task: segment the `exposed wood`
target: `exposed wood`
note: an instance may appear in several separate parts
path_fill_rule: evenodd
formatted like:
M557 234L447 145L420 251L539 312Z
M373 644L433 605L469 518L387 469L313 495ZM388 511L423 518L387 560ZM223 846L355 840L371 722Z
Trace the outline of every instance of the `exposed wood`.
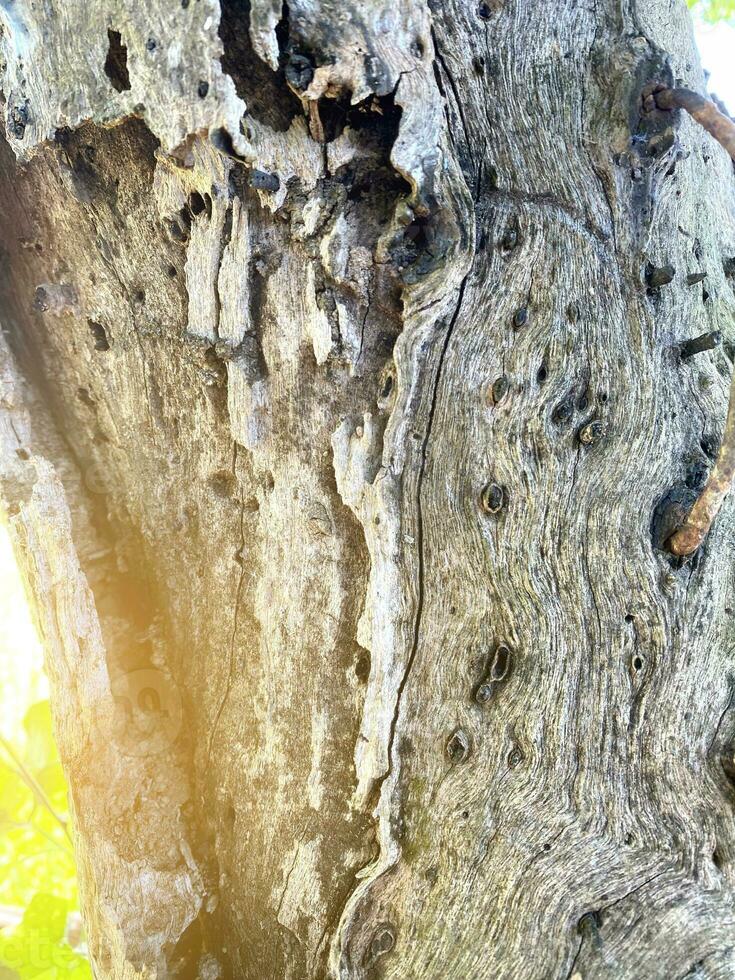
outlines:
M2 495L45 639L63 761L71 778L90 952L99 978L313 978L622 977L731 976L735 970L732 669L733 505L728 500L694 562L677 562L665 544L705 482L724 418L731 368L735 233L731 160L687 117L642 110L641 92L653 81L703 88L684 3L556 0L377 4L212 0L45 3L0 3L7 144L0 155L4 247L0 299L3 326ZM719 330L724 343L682 361L686 340Z

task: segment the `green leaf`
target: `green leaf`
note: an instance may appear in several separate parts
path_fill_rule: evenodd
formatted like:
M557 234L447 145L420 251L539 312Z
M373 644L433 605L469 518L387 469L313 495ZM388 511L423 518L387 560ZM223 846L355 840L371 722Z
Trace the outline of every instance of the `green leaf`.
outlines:
M66 901L55 896L44 894L36 894L26 910L18 930L24 933L32 934L42 940L52 942L58 942L62 940L65 933L68 905Z
M90 965L86 959L73 951L64 940L67 919L68 903L56 896L45 894L36 894L32 899L20 924L9 937L0 934L0 964L16 973L21 980L91 980L92 976Z

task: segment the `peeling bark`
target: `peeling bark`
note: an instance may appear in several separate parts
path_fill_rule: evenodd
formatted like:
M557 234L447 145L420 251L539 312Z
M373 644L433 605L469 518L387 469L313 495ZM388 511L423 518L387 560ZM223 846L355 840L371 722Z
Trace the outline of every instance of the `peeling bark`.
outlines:
M676 560L665 544L706 481L724 421L731 372L734 238L732 163L688 117L642 110L641 93L652 82L703 89L685 3L539 2L330 4L325 1L16 2L0 3L4 143L0 149L2 201L0 489L45 644L62 759L71 782L84 913L99 978L625 977L730 976L735 968L732 673L733 503L728 500L695 558ZM682 343L718 330L724 343L682 360Z

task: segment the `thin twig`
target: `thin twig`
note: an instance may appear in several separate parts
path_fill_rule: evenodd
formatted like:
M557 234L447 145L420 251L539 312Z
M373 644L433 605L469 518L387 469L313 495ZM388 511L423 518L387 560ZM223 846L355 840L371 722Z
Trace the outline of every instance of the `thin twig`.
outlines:
M668 541L669 551L678 556L689 556L700 547L718 513L735 477L735 376L731 384L728 413L719 454L707 482L684 522ZM725 148L735 162L735 123L725 115L709 100L687 89L681 88L672 89L662 85L654 85L643 92L643 106L648 112L656 109L667 111L677 108L683 108Z
M13 829L26 831L40 835L50 843L54 848L62 851L66 857L73 861L75 853L58 840L53 837L36 824L31 821L3 821L2 825L12 827ZM13 857L16 863L22 861L31 860L46 852L34 852L34 853Z
M0 734L0 743L10 757L17 768L16 773L26 784L38 801L61 827L69 842L73 844L67 822L56 812L42 788L25 766L5 737Z

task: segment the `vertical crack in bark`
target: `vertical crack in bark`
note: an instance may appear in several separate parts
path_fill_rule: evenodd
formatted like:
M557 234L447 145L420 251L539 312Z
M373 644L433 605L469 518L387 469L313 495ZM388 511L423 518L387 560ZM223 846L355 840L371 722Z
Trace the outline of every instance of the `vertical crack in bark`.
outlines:
M245 507L244 492L241 486L240 491L240 542L239 546L240 566L240 571L236 590L233 617L233 622L229 652L229 662L226 687L214 719L207 749L207 769L209 766L215 737L224 708L231 692L234 676L235 648L239 618L239 613L245 574L243 551L245 544L245 536L244 523ZM233 441L233 456L232 471L235 476L238 451L238 444Z
M434 27L431 27L431 35L434 45L436 56L434 67L438 86L444 95L439 79L441 72L447 80L451 89L464 134L466 147L469 158L474 162L474 155L472 151L472 143L464 114L463 101L460 97L454 78L447 68ZM449 104L445 95L445 112L447 116L448 130L451 134L451 121L448 117ZM441 69L437 68L437 62Z
M425 568L423 520L421 500L422 488L428 449L445 358L462 303L466 284L469 272L463 279L458 292L457 304L446 332L433 386L431 403L425 436L422 445L421 458L417 483L416 503L417 507L418 594L412 646L409 655L403 677L398 687L395 709L391 725L388 744L388 757L390 767L381 784L388 778L393 770L392 763L392 753L396 728L401 708L403 693L411 671L419 645L421 624L424 601L424 572Z

